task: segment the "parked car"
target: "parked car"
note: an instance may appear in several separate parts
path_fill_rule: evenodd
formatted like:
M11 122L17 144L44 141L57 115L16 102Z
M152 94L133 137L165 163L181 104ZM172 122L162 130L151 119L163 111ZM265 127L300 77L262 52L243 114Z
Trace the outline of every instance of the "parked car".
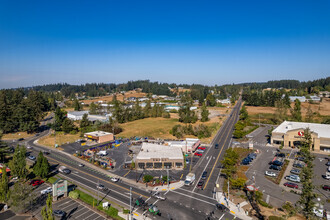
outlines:
M204 184L204 181L199 181L197 187L201 189Z
M265 175L273 177L276 177L276 173L271 171L265 171Z
M207 176L207 171L204 171L201 178L203 180L205 180Z
M277 160L274 161L273 160L271 164L278 166L282 166L283 164L283 163Z
M52 187L49 187L41 191L41 194L47 194L52 192Z
M321 187L325 190L330 191L330 186L328 185L324 185Z
M247 157L252 159L253 161L257 156L257 154L255 153L250 153Z
M203 153L206 151L199 149L198 149L194 152Z
M219 203L217 204L216 205L217 209L218 209L223 212L228 211L230 210L224 205Z
M288 175L290 176L286 176L285 179L290 181L299 183L300 181L300 177L296 175Z
M304 164L300 163L295 163L294 162L293 167L299 168L303 168L304 166Z
M66 212L61 210L54 210L53 213L54 216L62 218L66 215Z
M119 178L112 177L110 180L113 182L118 182L119 180Z
M280 166L272 165L268 168L271 169L280 171L281 169L281 167Z
M329 165L327 171L330 172L330 167Z
M34 186L38 186L42 184L43 183L45 182L42 180L32 180L30 183L30 185Z
M219 144L215 144L215 149L218 149L219 148Z
M305 158L303 157L297 157L296 160L303 161L304 161Z
M199 147L198 148L198 149L203 150L207 149L206 148L201 146Z
M330 166L330 162L329 160L326 164L326 166Z
M196 156L200 156L201 158L202 154L203 153L196 152L193 154Z
M186 164L189 164L189 160L190 159L186 158Z
M301 171L302 170L296 169L292 169L290 172L290 173L299 175Z
M293 188L298 189L298 185L294 183L293 183L288 182L284 183L284 186L291 188Z
M241 163L243 165L249 165L251 161L247 159L243 159Z
M28 144L27 149L32 149L32 146L29 146Z
M274 156L279 157L285 157L285 153L278 153Z
M37 158L32 155L31 155L27 157L29 158L27 159L34 160Z

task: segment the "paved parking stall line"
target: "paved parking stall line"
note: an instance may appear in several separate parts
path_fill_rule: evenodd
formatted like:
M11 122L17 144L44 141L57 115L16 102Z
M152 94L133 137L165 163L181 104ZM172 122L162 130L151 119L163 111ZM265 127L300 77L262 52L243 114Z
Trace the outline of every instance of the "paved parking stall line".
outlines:
M89 210L84 206L82 205L81 209L80 210L78 209L76 213L76 214L81 213L86 211L86 209Z
M98 220L99 218L104 219L106 219L104 217L100 216L96 218L93 220Z
M61 208L64 210L68 209L67 208L72 206L73 204L73 206L78 205L80 205L78 203L74 202L73 203L68 205L68 206ZM70 207L69 210L71 209Z
M99 215L97 213L93 212L92 214L85 218L84 217L85 220L92 216L96 214Z
M63 203L59 205L57 206L59 207L63 207L61 206L65 205L71 201L70 198L69 200L64 203Z
M77 218L78 218L91 211L91 210L87 209L87 211L82 213L81 215L74 217ZM93 212L94 211L92 211L92 212Z

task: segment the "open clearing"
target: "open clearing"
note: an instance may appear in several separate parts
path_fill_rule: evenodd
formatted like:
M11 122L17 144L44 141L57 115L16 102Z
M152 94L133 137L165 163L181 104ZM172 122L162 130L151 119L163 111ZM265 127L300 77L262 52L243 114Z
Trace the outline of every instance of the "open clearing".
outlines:
M137 98L146 97L147 94L142 92L133 91L129 91L124 94L125 95L120 94L116 94L117 100L122 101L125 99L123 98L135 97ZM91 104L89 103L95 102L102 101L106 103L112 101L113 97L113 95L111 95L107 96L95 97L94 99L84 100L80 100L86 104Z
M68 143L70 143L74 142L79 139L80 139L80 133L74 134L75 135L71 134L56 133L56 144L61 145ZM45 136L41 138L38 140L38 144L45 145L45 146L54 147L55 145L55 141L54 134L50 134L52 135Z
M26 138L34 136L34 134L29 134L26 132L16 132L18 133L14 133L4 134L2 138L4 140L12 140L22 138Z

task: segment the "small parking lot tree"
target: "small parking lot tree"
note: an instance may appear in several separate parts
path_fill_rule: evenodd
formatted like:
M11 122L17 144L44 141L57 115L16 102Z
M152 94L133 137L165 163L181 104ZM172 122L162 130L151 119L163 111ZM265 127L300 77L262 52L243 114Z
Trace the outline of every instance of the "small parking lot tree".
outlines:
M152 181L154 177L150 175L144 175L143 180L145 183L151 182Z

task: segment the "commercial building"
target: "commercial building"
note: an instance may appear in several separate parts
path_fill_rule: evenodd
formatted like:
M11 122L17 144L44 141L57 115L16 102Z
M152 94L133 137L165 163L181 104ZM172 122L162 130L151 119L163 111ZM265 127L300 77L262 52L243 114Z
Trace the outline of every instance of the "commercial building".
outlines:
M184 159L183 154L180 148L163 145L154 144L143 142L142 147L140 151L136 157L135 162L137 169L169 169L182 170L184 167Z
M78 120L82 120L83 115L86 114L88 115L90 113L87 111L72 111L67 113L67 118L69 118L71 120L76 120L74 121Z
M174 148L175 147L179 148L185 153L192 153L190 152L195 151L200 144L200 140L199 139L191 138L186 138L186 140L184 141L168 141L165 143L169 146Z
M231 104L231 103L230 99L223 99L221 100L217 99L217 101L216 99L217 103L226 104Z
M71 120L75 120L74 121L78 120L82 120L83 115L85 114L89 115L87 117L88 120L93 122L97 121L106 122L108 121L110 116L112 116L112 114L98 115L93 115L89 114L89 111L72 111L67 113L67 117Z
M308 128L310 129L312 140L312 149L315 151L325 151L330 152L330 125L325 124L309 123L295 122L285 121L272 131L271 143L275 145L280 145L282 144L286 147L292 147L299 146L304 139L304 130Z
M95 131L93 132L85 133L84 136L86 138L89 140L90 140L94 141L98 143L102 143L110 141L113 141L114 139L114 135L112 133L101 131Z
M297 99L301 102L306 102L306 97L304 96L289 96L289 98L291 102L295 102L296 98Z

